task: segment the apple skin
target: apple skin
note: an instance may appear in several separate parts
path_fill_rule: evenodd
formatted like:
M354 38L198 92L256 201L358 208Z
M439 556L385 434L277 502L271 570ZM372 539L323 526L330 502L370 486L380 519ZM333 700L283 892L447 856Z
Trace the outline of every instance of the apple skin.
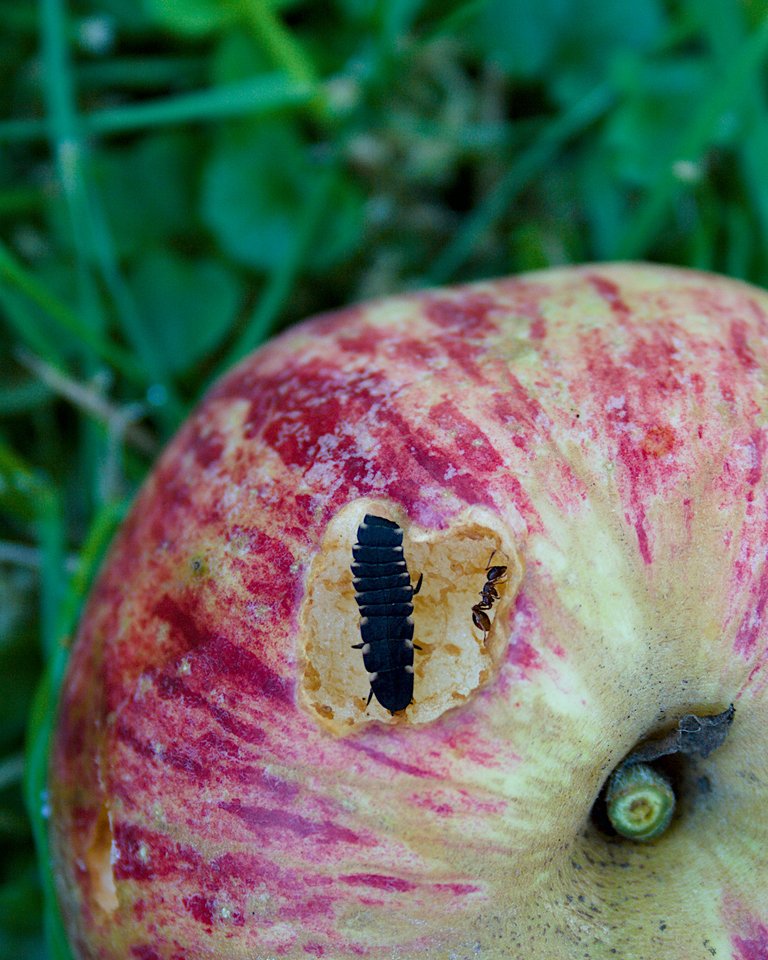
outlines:
M201 960L205 958L576 958L764 960L768 953L768 665L768 475L766 471L768 296L753 287L712 275L646 264L575 267L383 300L310 320L274 340L216 384L164 453L111 551L83 618L65 684L51 764L52 841L61 902L76 957L103 960ZM525 575L504 617L505 652L488 684L428 724L371 721L347 736L333 736L301 705L298 691L300 613L310 573L329 523L345 506L387 502L416 529L446 532L467 509L483 509L520 551ZM725 745L684 773L678 815L663 838L642 846L600 833L589 813L608 776L635 744L690 712L717 712L733 701L737 713ZM367 693L356 678L342 678L352 699Z

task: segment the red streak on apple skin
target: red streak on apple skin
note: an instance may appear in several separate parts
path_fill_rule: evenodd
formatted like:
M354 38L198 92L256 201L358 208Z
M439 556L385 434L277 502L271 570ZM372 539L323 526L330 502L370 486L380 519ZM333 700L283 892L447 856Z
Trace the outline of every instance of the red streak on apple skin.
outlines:
M455 721L448 730L445 737L445 744L453 750L458 756L488 769L505 765L517 756L513 752L507 751L503 757L499 755L498 745L495 741L484 738L473 724L462 724L457 717ZM483 810L487 812L491 807L483 806Z
M394 341L390 348L395 359L402 363L406 363L420 369L427 367L439 356L439 351L435 343L405 336Z
M685 476L688 458L685 441L666 420L669 408L680 405L683 388L680 362L674 340L680 334L673 326L661 327L645 337L637 337L623 356L605 341L603 331L593 331L586 345L591 396L583 403L600 404L608 438L613 442L615 462L619 468L618 481L624 492L627 523L634 527L641 558L646 565L653 562L653 551L647 509L649 499Z
M161 762L165 765L186 773L201 783L207 780L206 769L202 763L181 747L164 747L161 756ZM118 739L130 746L135 753L152 762L158 759L158 755L150 743L142 741L125 723L119 722L116 729Z
M529 331L529 335L532 340L542 341L546 338L547 332L547 327L545 319L539 313L532 319Z
M266 395L261 401L253 399L247 420L246 434L259 434L280 456L287 465L307 468L321 454L320 439L350 429L368 413L373 405L382 400L385 391L382 373L364 370L342 377L338 370L321 361L314 360L288 370L276 383L267 386ZM270 417L265 417L265 405L274 402L275 395L280 397L280 411Z
M403 773L416 777L426 779L433 779L439 776L432 772L389 756L381 751L375 749L359 741L353 741L349 743L350 749L361 752L377 763Z
M445 368L444 378L450 369L454 378L460 369L474 386L489 383L489 380L484 369L484 363L486 350L485 346L475 344L463 335L445 334L435 339L435 343L439 346L444 357L452 361L452 364Z
M175 842L160 833L146 830L135 824L117 821L114 826L113 839L118 855L113 869L116 880L131 879L143 881L168 878L176 875L183 870L200 869L203 859L191 848Z
M746 479L749 486L755 486L759 483L762 476L763 463L766 445L765 433L761 430L755 430L750 438L749 445L751 456L751 465Z
M423 802L417 805L430 810L438 816L452 816L454 813L453 807L446 803Z
M527 638L540 636L541 626L538 612L523 588L516 599L510 622L510 639L505 660L505 666L515 666L515 676L521 671L525 676L542 668L541 656ZM506 669L502 673L502 682L511 680Z
M481 475L463 469L461 458L452 447L439 445L434 439L432 443L425 442L424 434L418 431L399 413L386 407L379 412L380 420L390 428L381 432L387 438L389 449L382 447L382 463L390 468L392 479L392 492L412 503L417 503L422 499L425 482L433 482L435 486L451 490L462 504L480 504L491 507L494 499L482 480L495 472L495 465L481 467Z
M506 800L485 800L469 794L464 790L439 791L441 790L431 789L423 794L414 793L409 798L409 802L418 808L431 811L440 816L466 816L477 818L503 814L508 805ZM496 764L488 764L487 766L500 766L507 763L507 757L496 757Z
M313 943L308 943L303 946L304 952L316 957L321 957L325 956L325 948L321 944Z
M746 659L750 658L754 652L764 627L764 617L768 600L768 562L764 562L759 578L754 588L752 601L745 612L744 617L739 626L734 643L734 650Z
M196 460L201 467L206 468L219 460L224 450L224 443L223 438L216 434L207 435L199 437L194 443L193 448Z
M689 497L683 499L683 510L687 539L690 541L694 516L693 500Z
M230 908L226 923L235 926L245 926L246 900L256 886L265 886L274 900L276 912L268 924L290 920L326 917L332 915L333 898L325 894L321 895L307 887L312 878L281 869L274 858L240 854L226 854L208 862L190 847L171 841L159 833L145 830L131 824L118 823L115 833L115 842L118 855L114 868L115 879L146 883L155 907L161 905L173 911L176 903L183 904L192 917L210 931L215 919L216 902L224 903Z
M620 322L626 322L630 317L630 311L627 305L622 298L619 286L613 281L603 276L596 274L592 274L587 277L587 279L599 295L609 306L613 313Z
M354 335L348 336L343 335L339 337L338 342L340 349L357 356L372 356L382 347L387 345L389 338L387 330L368 325L361 327Z
M455 896L459 897L481 892L481 888L472 884L449 883L434 884L434 889L442 891L444 890L451 893Z
M737 953L734 954L733 960L766 960L768 957L768 927L760 924L749 937L734 936L732 940L732 944Z
M507 662L521 667L526 671L533 669L537 669L541 667L541 659L538 652L531 644L524 640L518 639L515 643L510 645L506 659Z
M474 476L490 473L495 469L503 466L503 460L493 447L486 434L481 431L478 426L462 414L452 400L446 400L430 408L430 417L436 425L445 431L450 431L453 437L454 449L451 454L458 453L460 462L472 470Z
M136 945L131 948L131 956L137 960L162 960L160 955L151 945Z
M338 876L339 881L349 885L363 885L372 887L378 889L401 893L409 892L417 889L418 885L402 878L392 876L373 874L351 874Z
M236 677L241 690L285 704L293 704L293 683L277 674L252 653L244 648L215 635L202 626L169 595L164 595L154 608L155 615L166 622L184 642L186 651L198 648L201 659L208 660L208 665L214 675Z
M237 718L229 711L188 687L177 675L165 673L158 676L157 685L159 694L163 699L176 700L183 703L188 708L207 711L217 723L244 743L257 744L263 742L266 736L263 729L252 724L248 724ZM220 756L229 752L226 741L222 738L215 738L209 733L206 752L214 756Z
M485 336L490 334L497 328L488 315L499 306L495 299L486 294L464 293L457 297L449 299L437 298L427 300L425 304L425 314L433 324L444 329L455 330L466 337L475 336Z
M219 809L237 816L250 831L262 836L273 830L292 832L302 839L312 836L322 843L345 843L359 845L362 841L360 836L352 831L329 822L318 823L280 808L268 808L246 805L238 800L218 804Z
M733 351L739 362L745 369L750 370L756 369L758 365L753 352L748 342L748 329L746 323L742 320L736 320L732 322L730 330L731 346Z

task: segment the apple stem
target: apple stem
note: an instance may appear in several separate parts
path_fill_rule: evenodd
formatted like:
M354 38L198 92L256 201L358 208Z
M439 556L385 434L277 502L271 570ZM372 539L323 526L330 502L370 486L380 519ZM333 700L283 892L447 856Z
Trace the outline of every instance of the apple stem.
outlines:
M622 764L614 773L609 782L606 794L606 804L608 816L613 827L621 836L638 841L647 841L659 837L669 826L675 806L675 795L669 782L665 777L645 763Z

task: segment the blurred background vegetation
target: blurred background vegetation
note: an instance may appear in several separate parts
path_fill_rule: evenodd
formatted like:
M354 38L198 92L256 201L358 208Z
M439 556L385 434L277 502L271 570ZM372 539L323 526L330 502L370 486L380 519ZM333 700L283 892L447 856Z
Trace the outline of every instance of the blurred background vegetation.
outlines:
M67 958L67 951L52 900L46 841L45 757L55 698L81 603L110 536L157 452L214 375L278 329L309 314L370 296L578 261L637 258L688 265L768 284L768 0L637 0L629 6L609 0L65 0L0 0L0 729L0 958Z

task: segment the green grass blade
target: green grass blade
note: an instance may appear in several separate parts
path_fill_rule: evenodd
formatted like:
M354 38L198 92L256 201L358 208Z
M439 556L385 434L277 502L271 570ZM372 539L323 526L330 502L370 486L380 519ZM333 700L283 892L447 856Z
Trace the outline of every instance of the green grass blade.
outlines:
M619 259L635 259L646 255L652 240L656 236L681 185L675 174L674 165L681 161L699 162L711 141L723 116L749 89L751 85L759 83L759 74L768 53L768 18L746 40L742 48L732 61L729 70L713 88L711 95L696 111L690 124L681 136L667 171L656 183L643 202L621 241L617 253Z
M38 505L37 531L41 558L40 585L41 622L43 646L47 657L51 656L60 637L59 625L61 613L61 606L66 584L65 564L66 560L66 537L61 504L58 496L49 495L40 501Z
M77 567L70 581L67 592L60 606L57 628L61 636L69 636L74 633L82 608L88 593L116 531L127 514L132 498L126 497L116 500L106 501L97 512L91 524L86 538L79 552Z
M47 667L36 694L28 727L24 788L27 810L37 851L44 906L44 928L52 960L72 960L56 897L48 845L48 806L47 783L48 758L59 690L69 652L59 629L62 596L66 581L64 557L64 539L63 520L60 500L54 493L38 501L38 526L41 557L41 616L44 647L47 655Z
M49 811L47 782L48 778L48 760L59 691L68 655L66 646L60 643L55 649L38 688L33 705L28 726L24 787L26 805L37 851L44 905L44 927L51 960L73 960L57 899L49 849L48 828Z
M220 119L253 116L307 105L318 96L320 89L316 84L293 80L281 73L269 73L238 82L193 92L160 98L149 102L125 105L82 114L79 119L82 130L88 134L104 136L184 123L215 121ZM32 141L45 139L49 134L51 126L48 120L23 119L0 122L0 142Z
M38 517L41 504L49 504L56 496L56 489L40 472L35 470L28 464L8 445L0 437L0 509L16 519L24 521L33 520Z
M244 81L149 102L100 111L84 117L84 124L88 132L101 135L127 132L161 126L165 127L182 123L210 121L246 116L252 116L307 104L318 92L313 84L295 81L278 72L258 76Z
M146 386L146 375L142 366L127 352L87 326L74 311L52 294L34 274L24 268L12 255L0 240L0 281L22 293L45 312L64 332L87 345L100 358L111 365L125 377L135 383ZM39 338L31 329L27 338L33 347ZM31 316L28 323L33 324L34 320Z
M301 220L297 227L291 252L272 274L251 318L240 338L218 367L215 376L219 375L262 343L273 330L280 313L289 297L292 286L300 270L309 244L316 233L323 211L327 206L334 180L338 173L335 165L331 165L319 177L304 208Z
M274 5L268 0L240 0L242 10L276 66L282 69L297 84L317 87L317 75L313 64L295 37L283 24L275 12Z
M105 87L110 88L118 87L135 90L148 90L169 85L185 84L190 81L199 81L205 76L206 64L203 58L175 56L148 56L146 57L118 57L79 64L76 69L79 85L91 88Z
M145 335L145 325L139 313L132 291L121 272L110 229L96 190L92 190L90 194L89 217L95 255L101 276L123 324L123 330L133 333L132 342L143 347L138 352L147 379L154 385L161 385L166 400L157 411L166 433L170 434L181 422L186 410L173 382L172 373L161 363L152 338Z
M56 608L52 615L43 615L49 656L46 670L38 688L28 726L25 779L25 798L39 859L44 901L44 917L46 936L52 960L72 960L63 925L50 866L47 787L48 761L59 696L69 652L68 638L74 629L81 607L117 526L124 516L128 505L127 499L105 504L97 514L81 550L78 568L70 580L64 599L60 585L65 582L63 561L51 534L41 537L41 551L43 555L42 592L56 594Z
M540 138L516 159L502 179L477 208L466 217L452 241L436 260L427 275L418 281L419 286L432 286L446 282L469 257L479 240L508 209L514 199L557 154L567 142L597 120L607 111L613 100L613 92L609 86L604 85L595 89L560 117L545 128Z
M34 353L42 357L49 363L55 366L64 367L61 346L40 323L39 316L26 297L7 283L3 283L0 275L0 304L2 308L2 318L16 337ZM0 245L0 261L2 258L2 249Z

